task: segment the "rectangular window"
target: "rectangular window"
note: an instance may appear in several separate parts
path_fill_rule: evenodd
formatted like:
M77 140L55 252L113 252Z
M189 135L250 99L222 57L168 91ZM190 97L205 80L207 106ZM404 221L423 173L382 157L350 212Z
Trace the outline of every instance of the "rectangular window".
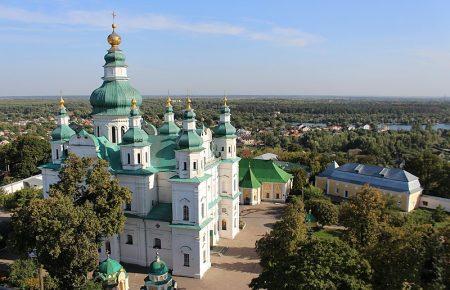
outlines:
M197 170L197 162L193 162L193 169L196 170Z
M145 155L145 162L148 163L148 152L146 152Z
M339 188L336 188L336 193L339 193Z
M131 245L133 244L133 236L131 235L127 235L126 244Z
M204 250L203 253L203 263L206 263L206 250Z
M348 198L348 192L349 191L345 190L344 195L345 198Z
M183 164L183 170L187 170L187 164L185 161Z
M139 152L137 155L137 161L138 159L137 163L140 164L141 164L141 155Z
M228 147L228 152L231 153L231 146Z
M161 249L161 240L159 238L155 238L154 240L154 244L153 248L157 249Z
M184 265L185 267L189 267L190 265L189 256L190 255L185 253L184 256Z
M130 211L131 211L131 203L127 203L125 209L125 210Z
M422 202L424 206L428 206L428 202L426 201L424 201Z
M60 150L56 149L56 159L59 159L59 151Z
M223 146L221 151L224 151L224 147Z

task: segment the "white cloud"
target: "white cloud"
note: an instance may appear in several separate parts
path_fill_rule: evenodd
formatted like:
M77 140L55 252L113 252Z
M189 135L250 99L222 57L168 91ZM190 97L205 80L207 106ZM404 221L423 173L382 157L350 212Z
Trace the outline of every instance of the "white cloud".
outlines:
M186 21L176 17L147 13L139 15L120 15L120 23L121 29L128 30L159 30L185 32L200 34L220 35L241 37L252 40L270 42L285 45L302 47L317 42L323 41L322 37L302 32L298 29L274 26L267 29L252 29L239 25L222 22L213 21L207 22L198 22ZM76 25L81 25L92 28L103 28L110 25L111 17L109 11L71 11L58 15L53 15L12 7L0 5L0 19L16 22L30 24Z

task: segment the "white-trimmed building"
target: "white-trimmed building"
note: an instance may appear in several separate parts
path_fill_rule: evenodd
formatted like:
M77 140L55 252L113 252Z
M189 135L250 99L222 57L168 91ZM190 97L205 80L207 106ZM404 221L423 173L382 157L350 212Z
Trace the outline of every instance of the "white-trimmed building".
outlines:
M188 97L181 129L176 125L171 100L167 100L163 125L157 129L143 120L139 110L142 100L141 94L129 84L124 54L119 48L120 36L115 33L113 24L113 32L107 37L111 47L105 56L103 84L91 94L90 101L93 108L93 119L94 135L82 130L76 134L69 126L69 118L62 99L57 117L58 125L52 133L52 161L42 167L44 195L48 194L50 186L58 181L58 173L68 153L108 160L111 172L118 178L121 185L129 188L132 192L131 204L124 205L127 221L123 232L104 241L100 254L103 261L109 252L111 258L121 262L149 266L158 251L159 255L175 275L201 278L211 266L210 249L222 238L233 239L239 231L239 159L236 155L236 131L230 122L230 110L225 101L221 110L219 124L212 130L197 124L194 111Z

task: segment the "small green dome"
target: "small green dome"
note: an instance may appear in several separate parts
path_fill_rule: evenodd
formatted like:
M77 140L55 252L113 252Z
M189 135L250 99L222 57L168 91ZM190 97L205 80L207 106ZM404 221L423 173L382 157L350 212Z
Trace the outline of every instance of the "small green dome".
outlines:
M105 62L106 62L104 66L126 66L125 61L125 55L119 50L115 50L113 51L108 51L108 52L104 57Z
M68 141L72 136L76 134L76 132L67 125L60 125L53 130L51 134L51 137L53 141Z
M127 80L116 80L112 81L104 81L102 86L93 91L90 97L90 102L93 107L93 114L120 115L128 115L130 112L130 105L132 100L135 99L138 107L142 104L142 97L138 91L131 86Z
M221 113L223 114L227 114L230 113L230 110L228 106L223 106L221 109Z
M214 132L215 136L220 137L231 136L235 136L236 132L236 128L228 122L224 122L226 123L219 123L219 125L214 128Z
M191 119L195 118L196 115L193 110L185 110L184 113L184 119Z
M163 275L167 273L168 273L168 269L164 261L163 261L157 256L155 261L153 261L150 265L150 269L149 274L152 275Z
M141 143L148 140L148 135L143 129L139 128L129 128L122 138L122 144L126 144Z
M115 274L119 272L123 267L120 263L115 260L108 257L108 258L99 264L98 268L98 272L101 273L108 275Z
M195 130L191 130L187 131L183 131L177 141L177 145L179 149L190 149L199 148L203 144L203 140L202 139L197 133Z
M166 135L178 135L181 129L173 122L164 122L159 128L158 130L159 134Z

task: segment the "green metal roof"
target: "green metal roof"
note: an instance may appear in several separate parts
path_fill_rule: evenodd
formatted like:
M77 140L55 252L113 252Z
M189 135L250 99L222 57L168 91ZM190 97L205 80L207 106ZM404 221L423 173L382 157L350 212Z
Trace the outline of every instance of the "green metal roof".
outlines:
M108 275L114 274L118 272L123 268L121 264L115 260L111 258L108 257L108 258L99 264L98 268L98 272Z
M178 135L180 131L180 128L173 122L164 122L158 130L159 134L170 135Z
M167 222L171 222L172 220L172 204L170 203L158 203L157 205L152 208L152 209L145 218L145 219L162 221Z
M157 259L150 264L150 269L149 274L154 275L163 275L167 273L168 273L168 269L164 261L160 260L159 256L157 256Z
M250 159L241 159L239 163L239 180L242 180L247 172L249 167L249 162L251 167L254 174L259 182L267 182L286 183L290 179L294 177L285 171L275 164L272 160Z
M186 178L181 178L177 175L174 176L169 179L169 181L175 182L186 183L200 183L208 179L213 175L208 174L204 174L202 177Z
M219 123L213 130L216 137L230 136L234 137L236 133L236 129L235 128L232 124L228 122L223 122L225 123Z
M245 188L251 188L253 189L261 187L261 184L256 177L253 172L251 167L248 167L246 174L243 177L240 181L239 184L240 187Z
M126 67L125 58L125 56L121 50L117 49L115 50L109 50L107 54L104 57L105 63L104 67L120 67L118 66Z
M201 146L203 142L202 138L199 136L195 130L183 130L177 141L177 148L180 149L193 149L201 147Z
M67 125L61 125L59 126L58 126L52 131L51 136L52 140L55 141L68 141L72 136L76 134L76 132Z
M143 129L139 128L136 128L130 127L123 136L122 139L122 143L124 144L128 144L143 143L143 142L148 140L148 135Z
M129 115L131 102L135 98L139 107L142 102L142 98L139 92L131 86L127 80L114 80L112 81L104 81L102 86L93 91L90 97L90 102L93 108L93 114L112 115L121 115L125 116Z

